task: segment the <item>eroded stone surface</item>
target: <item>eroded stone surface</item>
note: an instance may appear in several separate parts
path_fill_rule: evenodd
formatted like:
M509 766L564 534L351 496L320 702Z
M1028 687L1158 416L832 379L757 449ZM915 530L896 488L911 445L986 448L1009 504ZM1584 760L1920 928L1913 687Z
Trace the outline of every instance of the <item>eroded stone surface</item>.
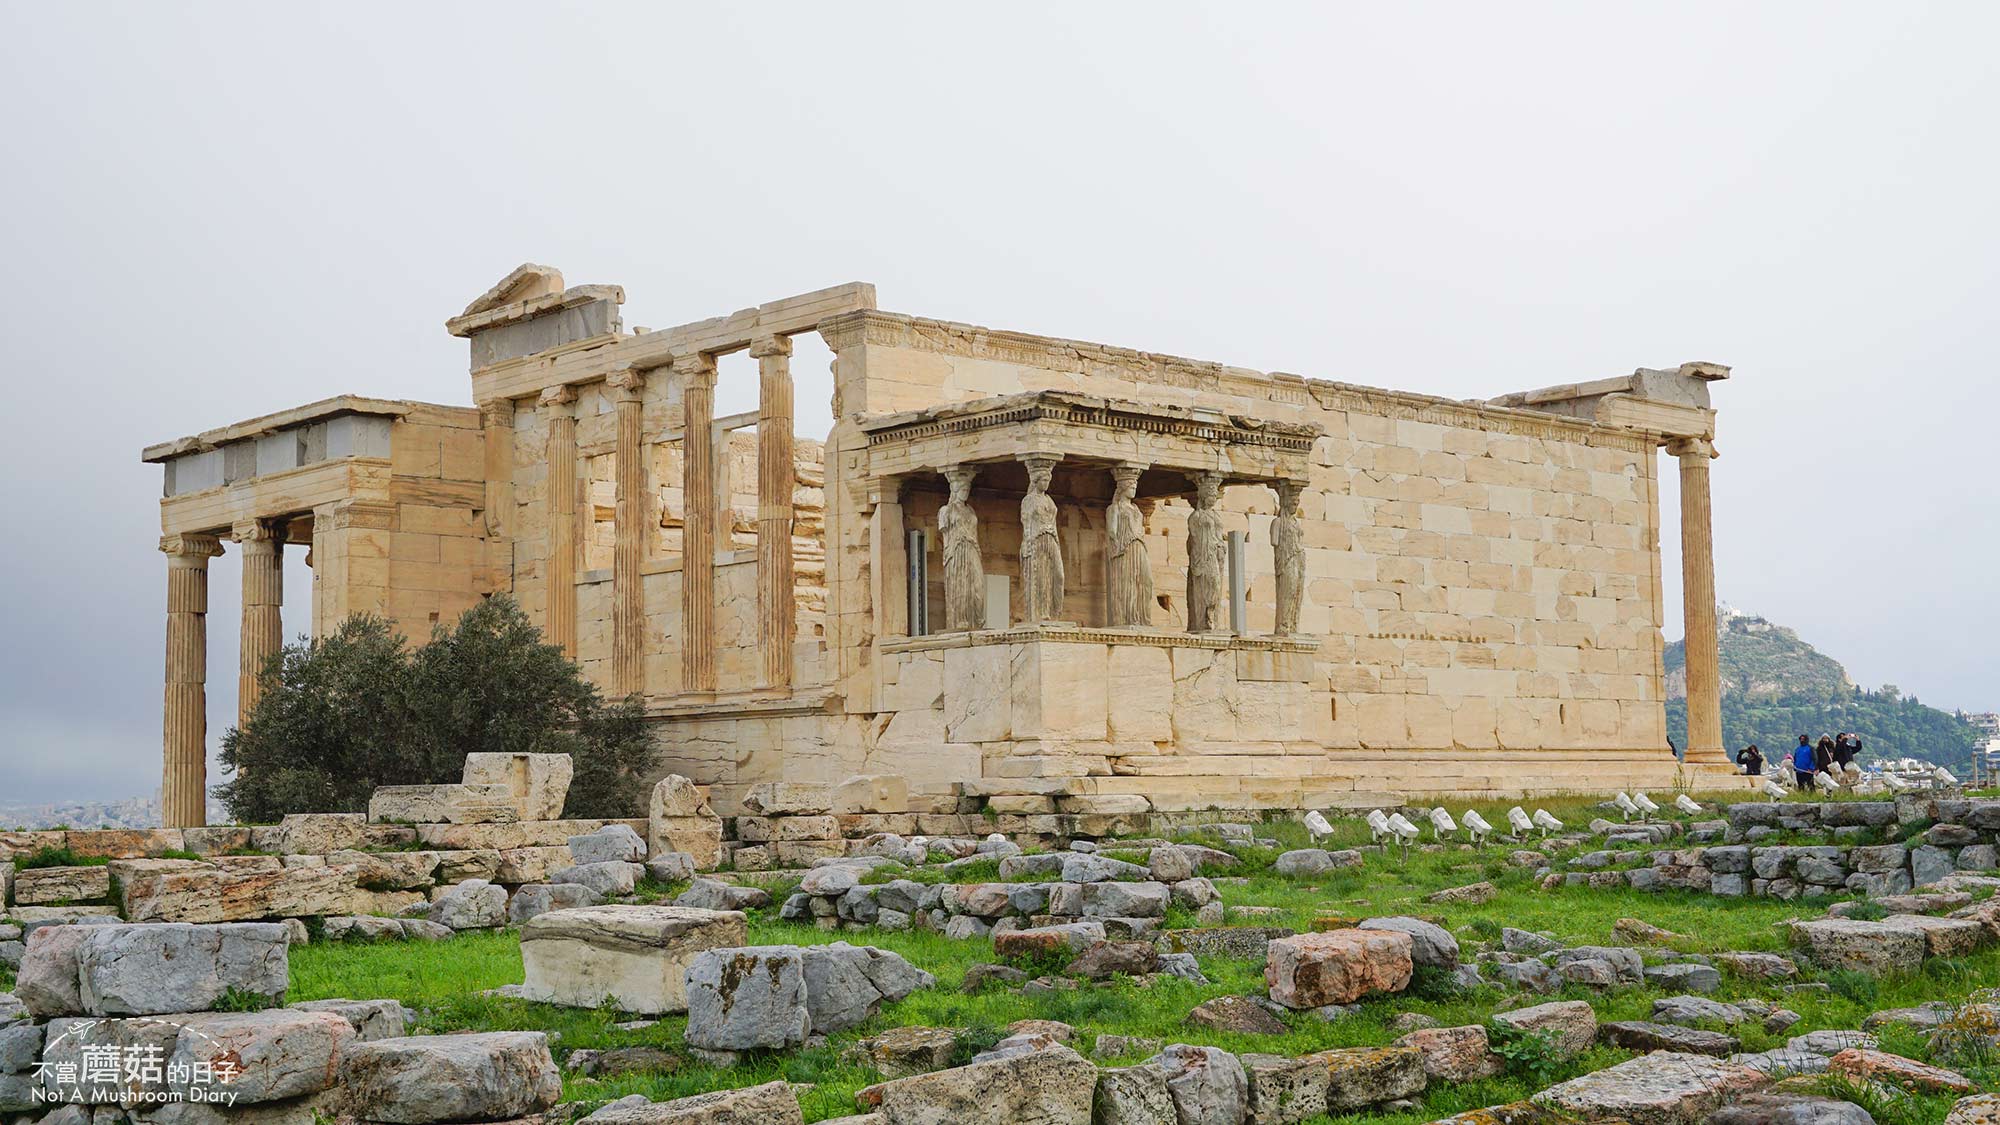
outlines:
M1412 955L1414 943L1410 935L1399 931L1350 929L1300 935L1270 941L1264 977L1274 1000L1285 1006L1301 1010L1351 1003L1369 994L1400 991L1408 985L1414 966Z

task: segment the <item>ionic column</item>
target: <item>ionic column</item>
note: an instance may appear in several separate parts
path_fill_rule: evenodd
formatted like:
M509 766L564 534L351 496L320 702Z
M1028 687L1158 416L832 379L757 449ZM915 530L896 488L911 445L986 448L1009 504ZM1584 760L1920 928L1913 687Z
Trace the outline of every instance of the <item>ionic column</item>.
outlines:
M643 690L644 660L643 525L645 476L642 447L643 373L629 369L611 374L607 381L614 394L616 415L614 544L612 601L613 681L615 694L622 697Z
M205 826L206 628L208 560L223 553L220 541L213 536L186 534L162 537L159 548L168 558L167 617L163 711L162 825L166 828Z
M254 520L234 525L232 532L238 547L242 568L241 631L239 652L238 727L246 723L261 693L261 674L267 662L279 652L284 642L281 612L283 589L281 532L262 520Z
M546 388L538 403L545 416L548 529L548 553L545 562L546 602L544 630L547 641L560 647L572 660L576 654L576 591L575 587L577 496L575 417L572 409L577 395L571 386Z
M704 692L716 689L714 598L714 533L717 520L713 438L713 393L716 369L713 357L699 353L676 359L672 367L681 379L684 409L685 514L683 536L682 603L682 690Z
M790 687L792 675L792 653L796 632L796 618L793 543L795 472L793 421L793 384L788 362L794 346L788 337L777 336L755 341L748 350L759 361L760 387L758 432L759 507L757 571L759 595L759 641L762 654L764 686L774 688Z
M1713 565L1709 462L1717 455L1711 442L1701 439L1678 439L1667 448L1679 460L1681 481L1681 517L1688 729L1685 760L1725 762L1720 715L1719 662Z

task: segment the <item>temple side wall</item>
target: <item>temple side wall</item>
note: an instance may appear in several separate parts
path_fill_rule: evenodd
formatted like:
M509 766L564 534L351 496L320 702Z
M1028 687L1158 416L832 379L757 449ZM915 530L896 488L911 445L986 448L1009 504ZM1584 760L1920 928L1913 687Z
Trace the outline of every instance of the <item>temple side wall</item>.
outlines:
M1128 645L1094 645L1088 657L1041 644L1039 659L1076 666L1048 680L1081 723L1001 740L953 737L949 698L959 677L927 667L952 655L880 653L875 590L902 588L874 575L879 487L847 474L828 488L836 573L831 620L839 687L850 709L874 713L860 756L866 769L893 764L919 789L961 779L977 749L983 776L1075 776L1079 791L1144 793L1164 808L1336 802L1339 793L1551 790L1672 781L1675 764L1664 739L1655 436L1406 394L1328 384L869 312L821 326L834 349L840 420L828 445L843 473L861 463L867 444L851 415L916 409L1035 390L1061 390L1322 425L1303 505L1309 571L1300 631L1317 643L1302 673L1275 680L1240 675L1243 653L1179 649L1110 659ZM1272 628L1271 492L1238 486L1224 494L1229 528L1247 533L1251 634ZM1157 589L1178 594L1185 574L1185 506L1173 501L1153 510L1148 525ZM1114 705L1164 717L1168 737L1133 741L1102 732ZM995 510L981 545L996 571L1006 573L1010 518ZM1103 561L1065 534L1065 564L1086 588ZM901 526L934 526L935 495L906 497ZM1013 655L980 676L1019 700ZM927 763L918 748L943 731Z

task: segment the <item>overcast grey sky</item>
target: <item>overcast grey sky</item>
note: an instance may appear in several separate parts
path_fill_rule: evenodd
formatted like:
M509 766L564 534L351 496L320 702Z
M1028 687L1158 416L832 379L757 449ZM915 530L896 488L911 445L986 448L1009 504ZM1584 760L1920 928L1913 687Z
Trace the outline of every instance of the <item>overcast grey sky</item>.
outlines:
M136 460L142 445L342 392L469 403L465 347L440 324L521 260L558 265L570 283L624 284L627 325L668 326L850 279L874 281L887 309L1465 398L1700 359L1726 363L1714 487L1719 595L1791 625L1871 686L1889 680L1937 705L2000 708L1993 431L2000 409L2000 219L1996 219L1999 9L1989 5L1074 5L52 4L0 2L0 105L6 117L0 312L7 394L0 592L0 801L137 796L157 787L165 563L156 550L159 470ZM214 564L210 637L211 741L234 719L238 574L234 553ZM801 360L801 428L827 424L824 362ZM1673 491L1667 493L1669 637L1679 636ZM289 634L306 628L310 589L296 564L285 613ZM754 403L754 387L724 381L718 411Z

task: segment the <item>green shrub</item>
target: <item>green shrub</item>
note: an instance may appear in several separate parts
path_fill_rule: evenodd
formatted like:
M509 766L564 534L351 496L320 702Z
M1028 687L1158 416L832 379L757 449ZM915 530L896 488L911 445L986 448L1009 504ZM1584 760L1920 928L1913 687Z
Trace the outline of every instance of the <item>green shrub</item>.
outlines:
M1489 1044L1492 1051L1503 1059L1508 1074L1527 1080L1539 1089L1553 1084L1563 1069L1563 1061L1558 1050L1558 1038L1554 1032L1544 1029L1523 1029L1495 1021L1488 1025Z
M79 856L67 847L44 847L27 855L16 857L13 862L16 870L63 867L96 866L106 865L111 861L107 856Z
M1878 903L1870 901L1862 901L1854 904L1845 911L1844 917L1852 920L1873 921L1878 921L1888 916L1890 912Z
M1880 982L1873 974L1860 970L1849 969L1830 972L1826 977L1826 982L1835 994L1864 1006L1873 1005L1880 991Z
M641 783L653 754L637 699L607 704L577 666L543 638L512 599L496 596L469 610L451 627L437 626L428 642L412 649L385 620L367 616L350 617L333 634L285 647L263 671L263 692L245 724L225 734L220 758L224 771L234 777L215 792L239 823L268 823L294 812L363 812L377 786L448 782L461 777L465 755L476 752L569 753L575 769L564 814L575 819L643 816L648 795Z

